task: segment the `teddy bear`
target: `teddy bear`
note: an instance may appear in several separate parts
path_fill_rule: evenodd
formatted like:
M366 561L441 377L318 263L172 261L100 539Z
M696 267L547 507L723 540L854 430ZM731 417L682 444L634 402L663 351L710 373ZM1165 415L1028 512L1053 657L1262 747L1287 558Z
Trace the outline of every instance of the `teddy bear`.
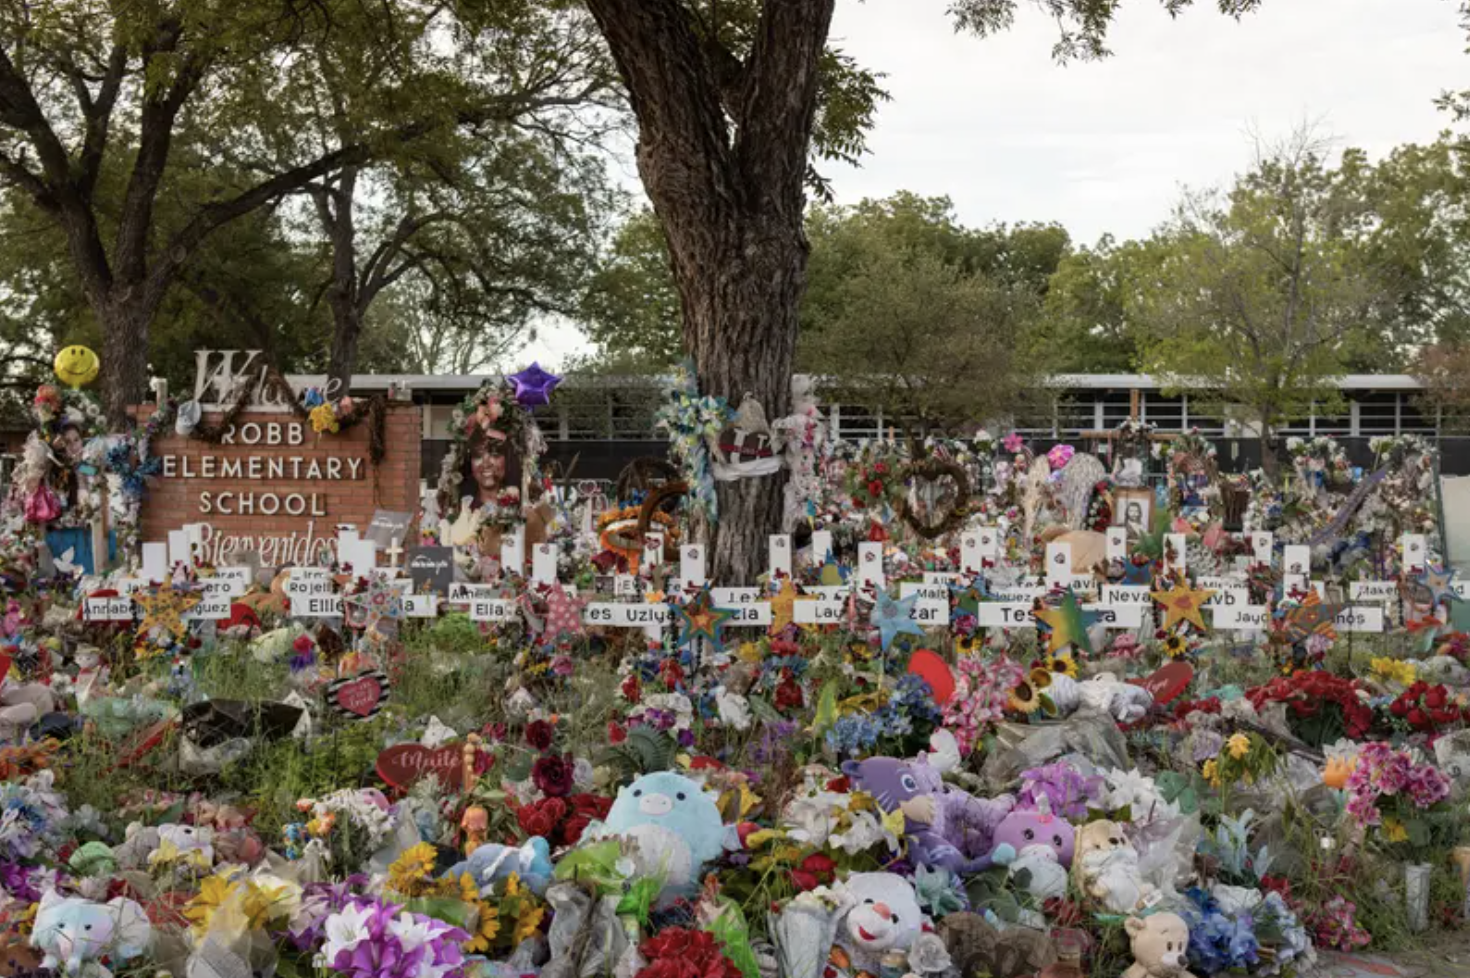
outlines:
M492 843L481 844L464 860L451 867L441 878L456 880L466 874L483 889L488 889L514 873L538 896L544 895L552 877L553 870L548 841L536 835L518 848Z
M1132 913L1145 907L1154 896L1157 888L1143 880L1140 869L1138 853L1128 841L1120 824L1101 819L1082 826L1075 835L1072 869L1079 891L1090 901L1097 904L1110 913Z
M111 978L111 972L99 960L106 956L113 965L144 955L152 940L152 929L145 911L134 900L118 897L105 904L72 897L63 897L54 890L48 890L39 902L30 943L45 953L41 967L60 970L73 978Z
M1125 929L1129 936L1134 962L1124 973L1122 978L1196 978L1187 968L1187 951L1190 932L1185 921L1174 913L1158 913L1143 917L1129 917L1125 923Z
M920 908L914 888L907 879L891 872L853 873L835 889L849 899L849 908L838 927L834 961L843 971L879 974L881 957L892 951L907 951L924 928L926 919Z
M586 841L613 836L631 839L636 851L632 859L640 875L663 875L662 899L691 894L700 882L702 865L719 857L726 850L740 847L734 825L725 825L713 798L696 781L668 771L645 775L621 788L604 821L591 823L582 836Z
M1007 866L1009 876L1013 877L1024 870L1029 873L1028 892L1039 900L1065 896L1068 882L1068 867L1073 863L1075 831L1067 819L1037 811L1013 811L998 826L994 835L995 845L990 856L994 863Z
M854 789L871 794L885 813L902 810L905 816L905 836L909 842L909 853L915 864L943 867L953 872L978 872L990 867L993 831L1015 805L1011 796L983 800L944 783L937 768L930 765L925 755L909 761L888 757L843 762L842 769Z

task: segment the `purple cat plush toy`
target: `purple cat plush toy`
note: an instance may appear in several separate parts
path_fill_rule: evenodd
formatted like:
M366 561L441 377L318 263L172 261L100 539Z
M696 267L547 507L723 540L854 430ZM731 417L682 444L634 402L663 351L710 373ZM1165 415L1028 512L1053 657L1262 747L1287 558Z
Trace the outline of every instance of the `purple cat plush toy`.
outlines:
M900 808L905 814L905 834L910 844L910 859L916 864L942 867L956 873L980 872L994 864L990 855L994 830L1015 805L1009 794L996 799L977 798L943 782L939 771L922 756L910 761L887 757L843 762L842 769L854 788L871 794L886 814Z

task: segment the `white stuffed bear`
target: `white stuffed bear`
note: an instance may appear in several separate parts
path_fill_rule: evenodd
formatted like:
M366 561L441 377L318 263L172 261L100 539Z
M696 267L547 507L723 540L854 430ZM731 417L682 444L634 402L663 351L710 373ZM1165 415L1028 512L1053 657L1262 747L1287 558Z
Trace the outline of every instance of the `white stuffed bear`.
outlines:
M1121 681L1112 673L1102 673L1078 684L1078 692L1083 706L1108 713L1120 724L1134 723L1147 714L1153 703L1152 695L1142 687Z
M1182 918L1172 913L1158 913L1143 918L1131 917L1125 921L1125 928L1129 936L1134 962L1121 978L1196 978L1187 968L1188 926Z
M1155 897L1156 888L1144 880L1140 870L1138 853L1128 841L1121 826L1114 822L1102 820L1088 823L1077 830L1072 868L1080 891L1091 901L1109 913L1126 914L1144 909Z
M866 971L877 975L883 954L894 950L907 951L926 923L914 889L908 880L896 874L877 872L851 874L837 889L851 898L851 906L838 928L837 945L847 954L852 971Z

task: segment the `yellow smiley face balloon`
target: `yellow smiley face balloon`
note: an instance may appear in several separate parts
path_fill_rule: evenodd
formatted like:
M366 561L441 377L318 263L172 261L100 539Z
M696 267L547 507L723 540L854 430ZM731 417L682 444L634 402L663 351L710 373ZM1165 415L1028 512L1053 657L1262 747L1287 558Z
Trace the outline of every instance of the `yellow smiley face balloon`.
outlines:
M96 378L100 368L99 358L91 349L80 345L74 345L63 348L57 355L54 362L55 374L61 382L75 389L89 383Z

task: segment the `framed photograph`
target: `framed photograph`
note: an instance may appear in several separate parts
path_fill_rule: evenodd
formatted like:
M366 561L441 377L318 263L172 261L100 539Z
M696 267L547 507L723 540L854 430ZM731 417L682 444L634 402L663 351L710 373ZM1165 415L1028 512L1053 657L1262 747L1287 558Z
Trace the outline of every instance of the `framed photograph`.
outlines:
M1154 492L1146 487L1117 488L1114 492L1112 526L1127 529L1130 539L1135 539L1148 533L1151 529L1154 501Z

